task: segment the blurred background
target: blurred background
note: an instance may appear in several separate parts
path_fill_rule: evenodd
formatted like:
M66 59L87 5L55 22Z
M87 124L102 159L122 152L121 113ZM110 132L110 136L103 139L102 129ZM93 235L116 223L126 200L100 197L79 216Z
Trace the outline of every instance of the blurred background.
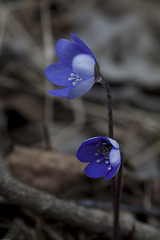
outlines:
M108 134L106 95L104 89L98 84L94 85L91 91L81 98L72 101L47 95L45 91L56 88L46 78L44 72L46 67L52 63L58 61L55 50L56 41L60 38L71 39L70 31L82 38L91 49L99 62L102 74L109 82L113 93L114 137L121 143L125 159L123 196L122 194L123 213L130 217L159 227L160 210L159 206L160 196L160 85L160 2L156 0L87 0L56 0L36 1L0 0L0 7L0 148L13 175L17 179L41 190L53 193L62 198L72 200L85 205L102 207L104 201L111 202L110 182L105 182L104 179L92 180L84 176L83 169L84 165L79 163L75 156L76 151L81 143L89 137L104 135ZM74 230L61 223L49 221L49 223L26 210L13 207L3 199L0 204L1 211L0 222L0 238L19 239L72 239L108 239L105 235L100 237L94 234L88 234L79 229ZM53 228L58 237L54 237L50 232ZM105 204L106 209L111 209L111 205ZM12 213L7 214L6 209ZM12 234L16 230L16 235Z

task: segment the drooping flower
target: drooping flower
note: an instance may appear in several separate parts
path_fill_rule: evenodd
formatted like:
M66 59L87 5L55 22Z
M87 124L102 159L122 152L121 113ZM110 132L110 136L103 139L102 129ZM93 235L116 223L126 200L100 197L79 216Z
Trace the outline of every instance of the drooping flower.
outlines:
M95 66L99 66L93 54L86 44L78 37L71 32L72 39L73 38L74 42L66 39L59 39L56 45L56 52L58 57L60 61L52 64L46 68L45 73L49 81L58 86L64 86L66 87L56 90L50 90L46 92L50 94L59 97L65 97L70 99L74 99L83 95L89 91L92 87L95 81Z
M102 177L106 175L105 179L106 181L110 179L115 176L115 175L119 169L121 162L121 157L119 148L119 144L114 140L110 138L108 138L104 136L99 136L101 137L94 137L89 139L82 143L77 152L77 158L82 162L90 162L84 170L85 173L88 177L93 178L98 178Z

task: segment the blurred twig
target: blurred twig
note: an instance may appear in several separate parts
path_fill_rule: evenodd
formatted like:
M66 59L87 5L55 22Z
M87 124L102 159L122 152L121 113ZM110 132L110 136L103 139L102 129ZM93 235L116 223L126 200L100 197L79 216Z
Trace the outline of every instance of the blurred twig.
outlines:
M144 150L138 154L134 156L134 157L130 159L131 164L135 167L137 167L147 161L148 161L153 158L153 159L157 156L159 155L160 151L160 140L158 141L155 142L155 143L148 147Z
M157 209L149 209L149 210L142 207L136 206L133 205L133 206L121 203L120 205L120 209L124 211L128 211L137 214L142 214L153 217L158 218L160 218L160 211ZM89 199L84 199L80 200L72 200L70 201L80 205L87 207L92 207L104 209L108 210L110 209L111 211L112 207L112 203L111 202L107 202L95 200Z
M86 121L86 115L84 107L83 100L79 99L75 99L75 100L70 102L70 107L72 108L74 116L74 121L61 132L56 135L55 137L56 141L54 142L54 146L56 147L66 141L66 139L70 137L78 132L83 128ZM67 107L68 109L68 106Z
M8 18L8 14L9 10L3 7L2 8L0 4L0 52L1 50L4 39L5 32L7 20Z
M9 229L7 233L5 234L4 239L16 240L18 235L20 231L20 227L14 222L13 222Z
M56 231L52 228L48 226L48 225L43 223L43 227L42 225L43 230L47 233L50 238L54 240L63 240L63 237Z
M41 19L42 31L44 47L44 55L45 65L47 66L53 62L56 56L54 49L54 45L55 45L52 31L51 22L51 14L50 16L49 6L43 1L42 0L40 7ZM47 149L52 149L52 144L51 140L50 127L52 123L52 129L53 127L53 118L54 110L53 105L54 107L53 101L47 94L45 91L45 110L44 129L44 133L46 141L46 145ZM45 90L46 92L49 88L49 80L48 82L45 78Z
M13 14L15 13L10 12L10 14L8 18L8 25L11 33L16 36L19 35L23 36L23 38L19 38L19 44L21 44L21 51L23 47L24 52L26 51L24 50L30 51L30 55L31 59L33 62L34 63L41 68L45 65L44 64L42 56L43 56L42 51L40 47L38 47L38 45L30 35L29 32L28 32L20 21L18 21L17 17Z

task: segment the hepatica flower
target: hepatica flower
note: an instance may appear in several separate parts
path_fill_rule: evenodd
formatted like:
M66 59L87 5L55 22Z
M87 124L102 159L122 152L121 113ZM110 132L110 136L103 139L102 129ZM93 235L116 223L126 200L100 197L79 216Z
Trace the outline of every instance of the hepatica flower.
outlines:
M57 90L50 90L46 92L50 94L59 97L65 97L71 99L73 99L81 96L90 90L94 83L95 79L95 66L98 66L97 62L93 54L86 44L78 37L71 33L72 39L73 37L74 42L66 39L62 39L58 40L56 47L56 52L58 57L60 61L52 64L46 68L45 73L49 81L58 86L63 86L65 87Z
M104 136L99 136L101 137L94 137L89 139L82 143L80 147L77 152L77 158L82 162L90 162L84 170L85 174L89 177L94 178L98 178L102 177L106 175L105 179L106 181L112 178L116 174L119 169L121 162L121 157L118 143L114 140L110 138L108 138Z

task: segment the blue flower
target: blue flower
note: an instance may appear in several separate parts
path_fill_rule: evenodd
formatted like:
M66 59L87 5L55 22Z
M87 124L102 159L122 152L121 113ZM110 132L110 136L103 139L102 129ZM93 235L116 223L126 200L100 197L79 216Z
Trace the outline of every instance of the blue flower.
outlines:
M71 32L72 39L73 37L74 42L66 39L59 39L56 46L56 52L58 57L61 62L57 62L52 64L46 68L45 73L49 81L58 86L64 86L66 87L56 90L50 90L46 92L50 94L59 97L65 97L71 99L73 99L81 96L90 90L94 83L95 79L95 68L98 64L93 54L86 44L78 37Z
M94 178L98 178L102 177L106 175L105 179L106 181L112 178L116 174L119 169L121 162L121 157L118 143L114 140L110 138L108 138L104 136L99 136L101 137L94 137L89 139L82 143L77 152L77 158L82 162L90 162L84 170L85 174L89 177Z

